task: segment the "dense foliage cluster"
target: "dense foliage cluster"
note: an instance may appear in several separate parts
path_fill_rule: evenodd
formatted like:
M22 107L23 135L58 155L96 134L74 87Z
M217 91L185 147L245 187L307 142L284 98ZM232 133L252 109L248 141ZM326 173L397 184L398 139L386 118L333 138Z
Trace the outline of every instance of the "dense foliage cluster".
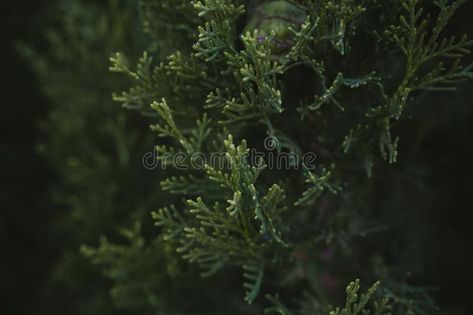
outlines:
M418 271L416 251L423 238L417 234L407 233L400 227L416 225L402 202L405 181L423 181L417 164L392 165L403 158L402 153L415 155L415 145L422 133L406 121L419 114L416 110L427 92L451 91L458 83L473 77L473 67L462 62L473 43L467 37L445 35L446 26L464 1L290 0L263 1L259 0L144 0L136 1L110 1L107 8L66 1L64 34L52 32L48 35L55 54L50 61L26 50L35 64L50 97L58 104L70 100L53 110L46 127L53 136L44 149L64 178L65 189L57 188L58 202L71 208L71 215L64 219L64 234L83 245L80 254L72 247L57 270L69 276L80 270L82 279L95 278L95 270L81 259L87 258L100 268L112 285L110 302L105 279L99 286L94 282L86 304L79 305L89 314L113 313L115 307L123 311L157 314L316 314L345 315L368 314L434 314L438 311L427 289L413 285L409 278ZM160 138L153 155L158 162L153 173L141 165L143 154L152 149L155 134ZM410 129L404 151L400 139L405 125ZM361 295L359 278L374 285ZM111 57L110 71L125 75L108 74L104 60L115 51ZM290 156L284 165L274 165L274 158ZM156 227L149 226L148 214L150 209ZM100 57L89 53L100 46ZM315 163L304 158L316 155ZM117 103L133 112L122 111ZM72 141L74 149L66 153ZM136 25L143 24L143 34Z

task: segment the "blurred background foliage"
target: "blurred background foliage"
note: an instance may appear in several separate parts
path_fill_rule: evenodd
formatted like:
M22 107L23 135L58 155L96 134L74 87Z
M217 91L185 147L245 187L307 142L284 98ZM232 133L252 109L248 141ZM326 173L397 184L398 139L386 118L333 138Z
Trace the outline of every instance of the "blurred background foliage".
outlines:
M216 314L250 314L239 301L224 301L217 298L222 289L238 291L233 296L240 297L240 279L231 272L206 280L205 290L201 290L192 267L172 259L151 222L149 211L169 202L159 191L160 174L142 167L142 156L153 149L154 139L146 126L151 123L137 113L125 112L110 96L124 86L119 77L109 74L108 58L117 50L122 50L134 60L145 49L148 42L135 1L38 0L4 3L0 22L2 60L0 126L0 245L2 249L0 279L3 301L0 305L0 314L210 314L206 309L211 303ZM411 282L432 287L432 295L445 314L472 314L473 306L470 298L473 293L472 214L470 191L473 187L473 83L462 84L456 93L427 95L419 107L411 106L412 117L398 133L405 140L400 149L402 158L385 177L372 184L377 193L370 207L380 210L373 216L386 217L390 212L401 211L408 217L393 223L393 234L403 234L406 238L386 237L393 242L385 245L386 255L393 263L408 266L418 275ZM473 34L471 16L473 4L470 0L449 26L449 32ZM414 252L403 252L405 239L419 243ZM415 174L421 181L405 177L399 178L399 174ZM100 246L101 255L96 255L95 246Z

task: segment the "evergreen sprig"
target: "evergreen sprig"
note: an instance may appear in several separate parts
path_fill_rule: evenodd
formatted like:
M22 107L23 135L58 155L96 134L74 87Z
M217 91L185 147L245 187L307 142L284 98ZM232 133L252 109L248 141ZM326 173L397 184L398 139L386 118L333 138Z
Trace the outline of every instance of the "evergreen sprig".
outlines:
M351 31L353 21L366 11L366 7L364 5L366 1L343 0L339 1L321 0L323 1L307 1L311 8L317 12L315 16L319 16L320 33L329 39L333 46L339 53L343 55L346 53L349 35L351 35L352 29Z
M235 23L236 19L245 12L243 5L234 5L231 0L205 0L194 2L194 8L198 10L198 16L204 18L205 22L203 26L198 26L199 34L198 42L194 45L194 49L197 51L196 56L204 58L207 63L219 57L226 51L231 50L235 51L234 48L235 40L237 36L236 32Z
M153 214L156 224L163 227L167 239L174 239L179 244L178 251L188 260L199 264L203 271L202 275L207 276L211 275L227 264L242 266L245 271L245 286L248 290L246 300L250 303L257 297L262 281L263 271L269 246L277 244L284 246L279 227L281 223L281 213L285 209L283 205L284 197L282 189L278 185L273 185L264 196L260 196L255 186L256 181L260 173L265 167L261 160L256 166L250 166L247 161L248 151L245 140L239 145L234 145L233 139L231 136L225 141L226 153L225 157L229 168L229 172L207 165L208 180L212 181L225 189L221 198L226 199L227 207L216 201L213 206L208 206L201 197L187 201L187 209L188 215L180 214L175 207L161 209Z
M394 41L405 57L406 61L404 76L394 93L386 98L386 103L372 109L367 115L376 119L380 129L379 138L379 145L382 156L391 163L395 162L397 157L397 148L399 139L392 140L391 127L393 120L399 120L412 93L419 90L452 90L457 83L473 78L472 65L464 67L460 63L464 55L470 53L469 47L473 46L473 41L469 40L464 36L457 40L454 36L450 37L442 37L442 33L453 15L465 1L453 1L443 0L434 2L439 10L439 14L433 23L430 22L430 16L424 17L424 10L418 6L420 0L403 0L401 4L405 14L400 16L399 24L390 26L385 35ZM426 73L422 71L422 67L431 61L435 64ZM449 67L445 68L445 61L452 60Z
M280 91L277 86L277 75L282 74L283 66L276 60L266 58L271 54L270 41L269 39L264 40L262 44L258 42L258 33L247 33L241 37L245 48L241 52L235 53L225 53L225 55L230 73L234 75L234 81L238 90L234 92L228 89L226 95L219 89L209 94L206 104L207 108L219 108L227 118L221 121L223 123L236 123L241 121L256 120L262 120L267 121L269 115L273 113L280 113L283 111Z
M371 309L368 306L368 304L373 295L379 287L380 283L378 282L368 289L366 293L362 294L359 297L358 292L360 288L360 280L355 280L357 281L352 282L347 286L346 291L347 297L345 306L342 308L337 307L337 308L329 313L329 315L355 315L362 314L366 315L370 314L377 315L390 315L390 309L389 302L386 298L379 301L375 301Z
M130 89L119 94L114 94L114 100L123 104L124 108L141 111L143 114L153 115L148 106L155 99L165 98L183 111L189 103L193 103L197 99L189 97L192 95L199 95L215 84L214 80L210 77L205 68L201 70L202 66L194 55L185 55L178 51L166 57L166 62L160 62L157 66L153 66L153 58L145 51L137 64L136 70L132 70L129 66L126 57L121 53L116 53L115 56L110 58L111 64L110 71L115 72L122 73L128 76L135 83Z
M322 168L319 175L316 175L315 173L308 171L306 177L306 183L311 186L305 191L301 197L295 204L297 206L308 206L312 204L320 197L322 193L326 190L333 194L337 194L341 189L341 187L335 183L332 182L332 170L326 168Z
M391 315L391 308L389 299L385 298L378 300L372 302L374 296L380 285L380 282L377 282L368 289L366 293L359 295L360 285L360 281L357 279L349 284L346 288L346 302L344 307L338 307L333 310L329 311L328 315L366 315L370 314L375 315ZM271 314L288 315L294 314L280 301L278 296L267 295L266 297L272 304L272 306L265 309L265 313ZM324 312L319 312L316 314L327 314ZM408 313L405 315L413 315L413 313Z

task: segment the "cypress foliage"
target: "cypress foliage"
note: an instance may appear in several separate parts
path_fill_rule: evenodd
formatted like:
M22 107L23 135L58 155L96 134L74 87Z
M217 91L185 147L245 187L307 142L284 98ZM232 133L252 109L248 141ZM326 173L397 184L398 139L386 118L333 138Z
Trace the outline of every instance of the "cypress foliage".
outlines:
M78 5L76 1L68 1L65 34L49 33L54 55L48 59L32 58L55 106L46 127L53 136L45 151L61 173L66 190L56 189L59 201L71 210L64 222L82 227L70 229L76 246L83 242L81 259L73 249L64 260L76 265L84 257L100 268L112 287L105 282L88 303L103 303L86 307L85 313L114 313L112 306L122 311L152 314L316 314L345 315L368 314L439 314L429 290L410 280L422 271L421 248L427 232L422 228L406 233L406 228L418 227L424 219L422 211L412 214L414 194L421 191L428 168L415 158L425 129L430 127L419 108L428 93L450 93L459 83L473 78L473 66L464 61L473 42L462 34L448 35L445 28L465 1L287 0L264 1L248 0L144 0L119 3L111 0L108 8ZM140 156L155 143L156 172L146 171ZM116 49L110 60L111 74L105 74L103 59ZM144 34L135 29L138 9ZM360 294L360 277L363 283L375 283ZM153 207L152 218L157 228L150 227L148 213ZM141 129L149 123L151 131ZM108 288L113 301L108 301Z

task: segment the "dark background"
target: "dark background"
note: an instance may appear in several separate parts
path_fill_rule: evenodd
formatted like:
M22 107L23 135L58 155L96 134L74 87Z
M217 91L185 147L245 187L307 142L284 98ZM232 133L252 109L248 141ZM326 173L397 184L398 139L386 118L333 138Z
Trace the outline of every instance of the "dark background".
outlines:
M43 45L41 38L41 29L44 24L49 1L2 1L0 23L0 54L1 58L0 93L1 97L0 118L0 244L1 251L0 276L0 314L34 314L41 302L42 287L54 260L60 252L60 248L55 247L56 241L51 239L50 226L51 219L55 214L48 193L48 183L52 180L50 170L46 163L36 151L36 144L46 136L39 131L39 121L47 116L48 105L28 64L19 55L13 45L19 40L31 42L39 46Z
M50 183L54 181L51 168L37 151L37 144L48 136L42 133L38 123L47 116L48 104L30 67L15 50L15 42L22 41L32 43L36 48L45 45L40 32L46 24L50 0L3 1L1 6L0 29L0 48L1 66L0 75L0 287L0 314L38 314L41 305L54 305L57 301L44 299L46 280L53 264L61 252L61 241L55 239L50 227L52 219L60 210L54 207L49 196ZM430 98L432 109L431 114L441 116L440 122L427 138L425 161L437 161L438 166L434 167L431 182L436 192L432 200L426 204L431 215L429 223L436 234L432 249L426 250L425 259L428 263L424 281L439 288L434 294L440 306L457 308L466 307L473 315L473 267L473 216L472 212L473 174L473 91L473 84L469 83L461 86L457 93ZM472 33L471 13L473 9L473 4L470 0L463 8L451 25L451 31L458 33Z

